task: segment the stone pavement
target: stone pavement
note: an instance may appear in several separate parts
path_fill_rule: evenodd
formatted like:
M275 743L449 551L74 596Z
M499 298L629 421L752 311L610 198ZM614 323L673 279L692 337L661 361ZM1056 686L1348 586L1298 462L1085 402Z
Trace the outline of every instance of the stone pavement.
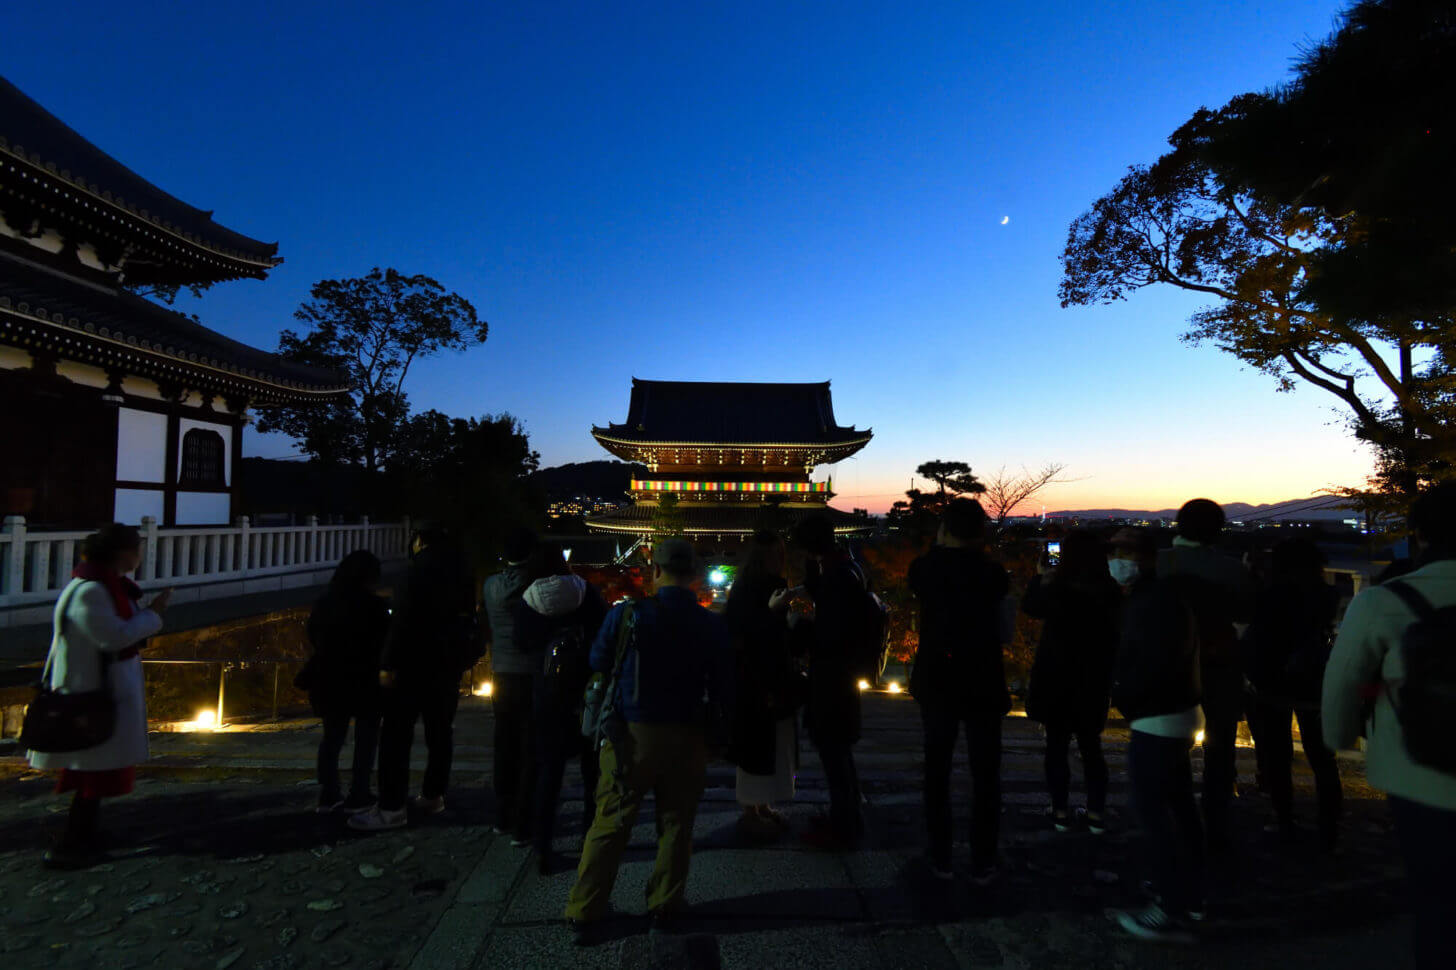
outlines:
M1390 970L1408 965L1399 871L1383 804L1362 784L1358 763L1347 763L1346 851L1330 860L1304 845L1282 850L1260 832L1266 809L1256 794L1238 804L1240 852L1216 865L1210 921L1199 948L1170 949L1132 943L1109 922L1104 909L1134 901L1138 879L1118 809L1124 802L1125 731L1109 730L1115 830L1107 836L1055 835L1046 824L1037 727L1018 717L1006 720L1004 831L1008 873L990 890L933 882L923 870L917 715L909 698L875 694L867 699L866 738L859 751L870 829L868 849L848 856L802 850L792 837L770 846L747 845L738 837L730 769L716 764L697 824L690 916L681 932L667 937L646 932L642 892L652 855L652 803L644 809L613 898L618 914L603 943L576 948L558 920L572 871L539 876L532 859L489 830L489 703L474 698L462 706L455 785L446 814L397 832L361 838L312 811L312 754L318 730L302 721L272 730L154 736L154 761L144 770L136 795L107 804L102 824L119 850L107 865L82 873L52 875L39 867L39 851L65 809L47 779L28 772L15 757L0 758L0 947L4 970L34 967L294 968L325 967L452 969L524 967L781 967L972 968L1379 967ZM815 760L806 747L800 798L789 810L798 830L826 800ZM580 842L580 790L571 771L559 848L571 866ZM1300 806L1310 810L1310 778L1300 770ZM1251 783L1252 757L1246 750L1241 768Z

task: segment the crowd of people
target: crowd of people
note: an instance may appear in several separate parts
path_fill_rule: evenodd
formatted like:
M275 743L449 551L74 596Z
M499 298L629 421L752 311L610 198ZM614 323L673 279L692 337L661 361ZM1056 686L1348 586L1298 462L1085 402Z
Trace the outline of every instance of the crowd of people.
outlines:
M1129 723L1128 786L1150 896L1146 905L1114 914L1122 927L1142 940L1189 941L1206 914L1205 858L1229 848L1239 723L1247 719L1278 838L1299 839L1291 776L1294 721L1317 785L1316 839L1326 852L1339 849L1342 786L1334 753L1366 738L1369 782L1387 792L1410 875L1419 966L1456 966L1446 921L1456 915L1456 773L1436 732L1451 725L1456 603L1456 482L1431 487L1411 509L1413 562L1351 602L1335 637L1339 595L1324 580L1321 550L1307 539L1282 540L1257 572L1219 548L1223 509L1201 498L1184 505L1169 549L1145 529L1068 533L1015 602L1008 573L988 550L986 512L969 498L946 503L933 546L909 566L908 583L918 605L918 649L909 686L923 719L926 868L933 879L954 880L951 762L964 727L971 779L970 881L984 887L999 879L1001 725L1013 704L1002 660L1018 606L1042 628L1026 698L1026 715L1044 726L1049 826L1106 833L1109 772L1100 742L1112 707ZM407 573L388 604L379 594L380 562L364 550L346 556L307 622L312 654L299 677L324 725L318 752L319 813L343 813L355 831L387 831L445 808L461 679L488 647L494 677L494 829L549 870L566 765L579 760L585 796L583 849L564 915L573 932L588 934L605 919L612 885L645 795L654 796L659 850L647 891L653 924L671 923L685 908L694 821L710 757L725 756L737 766L738 830L749 839L777 839L790 825L780 807L793 800L802 729L821 761L830 803L800 836L813 849L853 852L866 834L854 750L862 732L860 680L877 675L884 617L862 567L837 543L831 520L818 514L801 520L792 539L805 558L801 585L789 585L786 541L771 531L752 536L723 611L705 609L692 589L702 566L688 540L663 539L651 548L652 595L610 606L553 545L520 528L506 540L506 565L476 592L461 550L444 528L420 526ZM54 645L44 678L57 693L111 690L117 723L108 741L89 749L31 755L35 767L60 770L59 791L74 793L66 832L45 858L58 868L94 865L100 799L130 792L136 765L148 756L138 644L161 629L168 593L146 603L126 575L137 565L140 536L116 524L87 540L84 561L56 605ZM419 795L409 802L410 751L418 722L429 754ZM1072 811L1069 754L1075 740L1083 768L1085 811ZM337 763L352 722L355 741L350 786L343 789ZM1194 779L1194 744L1203 745L1203 778Z

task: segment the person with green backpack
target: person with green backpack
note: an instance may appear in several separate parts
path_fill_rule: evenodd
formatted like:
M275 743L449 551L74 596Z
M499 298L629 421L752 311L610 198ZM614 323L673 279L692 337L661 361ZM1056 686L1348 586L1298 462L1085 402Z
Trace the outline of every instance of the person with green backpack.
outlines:
M1419 569L1358 594L1348 608L1324 675L1322 696L1324 741L1333 749L1351 749L1363 732L1367 739L1367 776L1371 785L1387 793L1406 864L1414 915L1415 965L1422 970L1456 967L1456 853L1456 480L1430 487L1413 504L1409 519Z

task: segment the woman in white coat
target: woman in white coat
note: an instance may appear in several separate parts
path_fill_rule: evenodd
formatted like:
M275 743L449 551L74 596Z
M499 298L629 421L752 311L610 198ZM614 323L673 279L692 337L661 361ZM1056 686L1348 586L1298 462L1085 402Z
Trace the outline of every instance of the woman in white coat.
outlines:
M140 589L126 576L140 565L141 537L135 528L112 523L85 539L82 562L73 573L73 579L62 592L55 609L49 673L50 687L60 693L83 692L109 687L117 706L113 736L95 747L66 753L29 752L30 765L41 770L60 770L56 793L74 792L67 827L59 843L45 854L45 864L58 868L85 867L98 861L97 824L101 798L129 794L134 788L135 766L148 758L147 724L140 647L143 640L159 631L172 590L164 590L143 608Z

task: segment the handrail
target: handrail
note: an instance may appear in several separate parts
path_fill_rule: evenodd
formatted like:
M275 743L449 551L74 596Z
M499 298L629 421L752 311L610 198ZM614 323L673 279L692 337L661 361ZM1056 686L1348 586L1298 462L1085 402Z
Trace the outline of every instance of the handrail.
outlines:
M244 516L231 526L162 528L150 517L142 519L143 558L135 578L142 588L198 586L329 570L353 550L367 549L386 562L405 559L410 530L409 519L394 523L372 523L367 517L351 524L327 524L312 515L304 525L255 526ZM7 608L53 603L68 581L87 531L31 531L23 516L7 516L0 532L0 626Z

